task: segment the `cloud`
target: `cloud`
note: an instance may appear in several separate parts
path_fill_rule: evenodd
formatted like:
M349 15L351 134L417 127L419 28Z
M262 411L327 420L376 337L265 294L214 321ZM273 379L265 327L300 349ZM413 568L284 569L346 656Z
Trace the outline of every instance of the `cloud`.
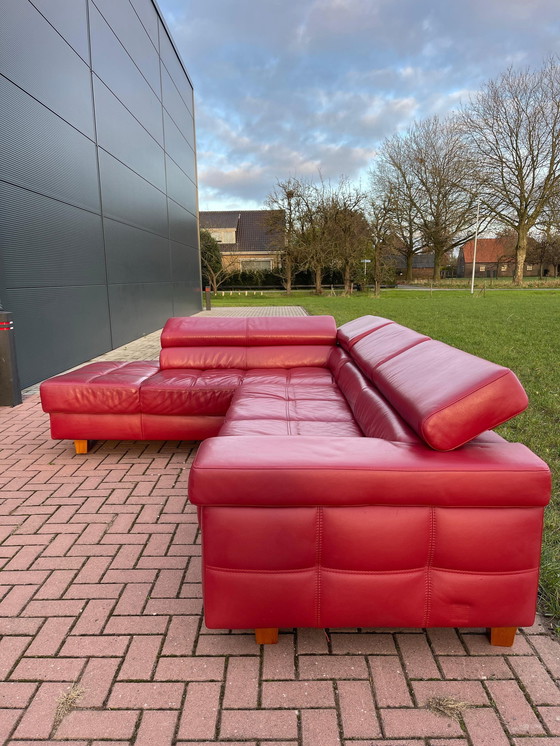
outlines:
M512 64L540 66L543 56L560 52L560 19L556 0L471 0L467 3L444 0L304 0L298 2L243 0L158 0L196 88L200 205L217 209L226 204L241 207L260 207L277 179L291 175L337 177L342 173L355 180L363 178L382 139L407 128L415 118L452 111L474 90Z

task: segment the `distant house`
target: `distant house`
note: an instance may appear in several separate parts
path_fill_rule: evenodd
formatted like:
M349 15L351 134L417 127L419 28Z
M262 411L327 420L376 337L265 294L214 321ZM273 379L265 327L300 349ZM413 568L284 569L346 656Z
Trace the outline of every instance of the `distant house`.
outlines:
M429 279L433 277L434 263L434 253L418 253L413 255L412 272L413 279ZM400 282L406 275L406 259L401 253L396 253L394 257L394 262L396 270L396 274Z
M504 277L512 277L515 269L515 261L514 250L511 245L511 241L507 243L499 238L479 238L477 242L475 273L475 277L481 278ZM459 251L457 270L457 277L472 277L474 250L474 240L470 240L461 247ZM524 276L538 276L540 271L540 264L529 261L524 264Z
M282 211L264 210L237 211L199 211L200 228L207 229L220 245L224 265L235 271L268 271L278 264L279 248L282 244L282 235L273 229L274 217L280 215Z

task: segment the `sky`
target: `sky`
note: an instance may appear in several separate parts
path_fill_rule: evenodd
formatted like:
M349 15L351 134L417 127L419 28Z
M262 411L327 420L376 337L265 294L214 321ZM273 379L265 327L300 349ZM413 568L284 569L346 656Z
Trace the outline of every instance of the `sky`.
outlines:
M315 180L320 177L336 180L342 175L367 187L369 171L382 140L406 129L414 120L435 114L443 115L457 108L488 80L509 68L539 67L547 56L560 54L560 0L157 0L194 86L200 210L260 209L277 181L293 177Z

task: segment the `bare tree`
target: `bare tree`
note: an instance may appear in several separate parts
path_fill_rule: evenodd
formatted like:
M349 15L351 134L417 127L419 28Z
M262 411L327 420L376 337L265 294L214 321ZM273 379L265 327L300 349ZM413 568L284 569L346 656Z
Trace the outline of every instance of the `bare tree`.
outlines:
M223 260L218 241L213 237L209 231L205 229L200 229L200 236L201 262L202 275L204 282L208 282L213 292L216 292L222 283L228 279L231 274L230 269L223 264Z
M478 165L479 192L484 207L501 222L514 230L517 234L514 284L522 284L528 235L558 187L560 178L560 70L557 60L551 59L539 70L517 72L510 68L497 79L486 84L481 91L474 95L461 114L461 124Z
M303 264L302 248L299 226L301 222L302 202L301 196L304 185L299 180L292 178L282 181L278 180L273 190L266 199L266 204L273 212L269 214L267 227L271 238L271 244L278 253L279 261L277 266L273 268L273 272L279 276L286 290L287 295L291 294L293 282L296 273L301 269Z
M392 194L401 216L408 225L402 237L407 241L406 253L417 253L418 249L423 247L434 254L433 279L439 279L441 266L447 253L473 237L476 223L476 197L471 190L473 164L456 120L452 118L442 119L435 116L413 124L404 135L397 135L385 141L379 155L381 166L390 176L389 184L393 184Z
M400 239L395 232L392 195L388 194L379 199L370 201L369 216L371 256L370 271L373 281L375 297L379 296L382 283L384 279L388 279L389 272L393 273L395 265L396 254L399 253Z

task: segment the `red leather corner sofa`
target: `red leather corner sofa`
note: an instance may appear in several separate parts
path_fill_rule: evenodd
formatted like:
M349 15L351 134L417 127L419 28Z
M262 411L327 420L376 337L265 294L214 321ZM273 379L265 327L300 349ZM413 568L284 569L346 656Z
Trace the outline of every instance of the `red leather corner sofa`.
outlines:
M513 372L382 318L367 315L336 329L332 316L296 318L173 318L163 328L160 363L95 363L42 383L42 407L50 413L52 438L72 438L83 452L89 439L203 439L190 474L189 499L197 505L202 534L205 621L209 628L255 628L258 642L275 642L278 627L488 627L493 644L512 645L516 628L534 623L543 513L551 492L548 466L522 444L507 442L491 429L526 409L527 397Z

